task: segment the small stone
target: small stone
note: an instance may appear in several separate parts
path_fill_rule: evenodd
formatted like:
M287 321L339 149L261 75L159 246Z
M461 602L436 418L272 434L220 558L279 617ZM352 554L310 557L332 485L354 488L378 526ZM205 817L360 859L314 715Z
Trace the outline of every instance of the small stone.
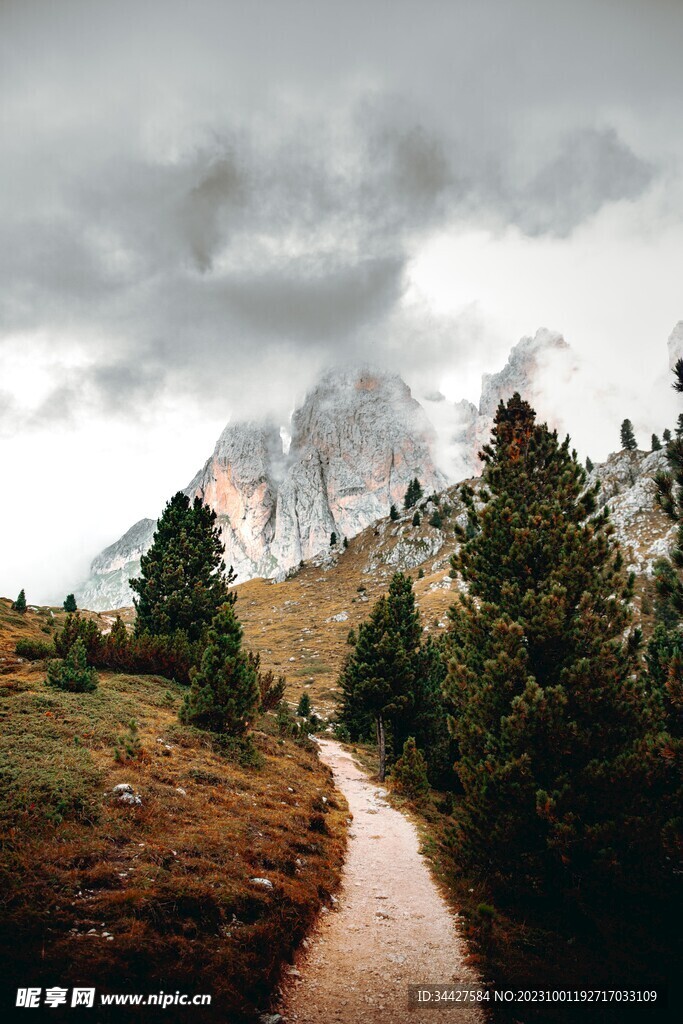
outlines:
M139 806L142 804L142 800L139 794L135 794L130 792L122 792L118 798L120 802L130 805L134 805Z
M176 792L183 796L187 796L187 792L184 788L180 787L176 787Z
M274 888L273 884L268 878L255 877L250 879L251 883L259 887L267 890L271 890Z

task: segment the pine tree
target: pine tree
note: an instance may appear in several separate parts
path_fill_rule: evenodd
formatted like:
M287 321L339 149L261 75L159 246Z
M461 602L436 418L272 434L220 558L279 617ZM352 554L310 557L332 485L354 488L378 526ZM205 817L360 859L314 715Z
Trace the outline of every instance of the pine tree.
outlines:
M421 519L419 511L415 511L412 521L412 525L416 527L420 525L421 523Z
M436 507L430 517L429 521L429 525L433 527L438 529L442 528L443 524L443 520L438 507Z
M16 600L12 603L11 608L16 611L22 613L26 612L27 608L27 604L24 589L22 588Z
M83 640L78 638L69 650L63 661L55 660L49 662L47 670L47 680L48 684L59 689L77 693L93 692L97 687L98 679L95 669L89 666L86 659L86 649Z
M677 527L674 545L670 555L670 560L660 560L655 566L655 576L659 598L674 613L683 619L683 586L675 570L683 569L683 439L676 431L676 437L667 443L666 453L669 471L657 473L655 479L657 489L656 500L667 516L677 523ZM674 369L674 382L672 386L677 393L683 393L683 359L679 359Z
M658 560L654 569L656 592L655 614L658 623L648 645L647 657L648 671L647 679L657 706L659 727L658 733L643 752L642 763L647 766L650 789L648 801L653 810L657 834L668 863L679 873L683 873L683 815L683 786L680 767L683 762L683 588L679 574L683 566L683 440L677 429L675 438L668 441L666 451L669 471L655 476L659 506L678 525L669 558ZM683 393L683 358L675 364L673 388L678 394Z
M662 449L662 445L660 439L654 432L651 437L651 449L654 453L654 451L658 451Z
M203 654L199 669L193 673L190 690L186 696L180 710L181 722L216 733L239 736L247 729L250 717L259 704L260 696L256 670L253 661L242 647L242 629L231 602L227 602L214 617L208 633L208 642Z
M594 464L590 458L591 457L586 457L585 466L587 473L591 473L592 472L594 468Z
M390 520L394 522L399 519L399 514L395 504L391 504L390 511Z
M391 581L388 595L381 597L374 606L368 619L360 625L352 651L345 663L340 678L342 697L341 719L353 736L367 729L369 719L374 723L380 763L379 772L380 781L384 780L389 753L387 749L387 730L393 742L394 750L401 748L406 721L413 706L416 663L421 637L421 629L410 578L397 572Z
M392 781L399 792L403 793L410 799L417 800L426 796L429 790L429 784L427 772L427 764L421 751L417 748L415 738L411 736L404 743L401 757L396 761L391 774Z
M236 596L227 589L236 578L231 568L226 574L223 558L224 550L216 523L216 513L196 497L193 502L182 492L178 492L167 504L158 522L152 546L142 557L140 576L130 581L131 588L139 595L134 601L137 613L136 634L170 635L182 630L192 642L200 639L217 611L226 601L233 602Z
M629 419L625 419L622 423L621 428L621 446L623 450L633 451L637 449L637 444L631 421Z
M423 495L423 490L417 477L415 477L410 481L404 497L404 508L408 509L416 504L416 503Z
M337 536L336 532L332 531L330 538L330 546L332 547L336 546L337 542Z
M639 634L623 639L629 625L633 578L626 577L606 509L595 515L597 486L586 489L586 475L568 446L544 425L537 425L532 408L517 395L498 407L491 442L483 450L486 503L478 510L469 495L469 513L477 527L452 563L470 590L450 612L449 652L451 660L445 689L453 712L452 727L460 751L456 769L465 792L459 844L460 856L502 886L527 890L567 888L617 864L628 845L625 773L635 744L642 735L649 711L641 687L633 680Z
M448 727L447 710L442 690L447 673L448 656L441 641L428 636L417 653L413 689L413 703L402 722L401 736L413 735L420 750L425 752L428 763L427 771L430 782L437 789L452 789L458 784L453 768L456 759L457 747Z
M301 697L297 709L297 716L305 718L309 716L311 711L311 703L309 694L305 691Z
M77 611L77 605L74 594L70 593L66 598L63 603L63 607L65 611L69 613L73 613Z
M671 441L672 437L671 431L667 427L662 434L662 438L665 444L667 444Z

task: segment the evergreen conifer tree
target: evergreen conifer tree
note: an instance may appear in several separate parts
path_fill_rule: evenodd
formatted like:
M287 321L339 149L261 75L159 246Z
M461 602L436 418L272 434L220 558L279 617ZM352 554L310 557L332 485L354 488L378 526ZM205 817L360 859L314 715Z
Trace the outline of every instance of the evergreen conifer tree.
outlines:
M62 690L79 693L92 692L97 688L98 678L95 669L87 664L85 643L79 637L71 647L63 661L55 660L48 662L47 677L48 684Z
M201 659L200 667L193 674L189 693L185 697L180 713L180 721L212 732L237 736L242 735L248 727L250 716L261 701L255 662L242 647L242 629L231 602L227 602L214 617L208 633L208 642Z
M193 502L182 492L178 492L167 504L158 522L152 546L142 557L140 576L130 581L131 587L138 595L134 602L137 614L135 634L170 635L182 630L191 642L199 640L219 608L226 602L233 602L236 596L227 589L236 578L231 568L226 575L223 557L224 551L214 511L197 497Z
M399 518L399 514L395 504L392 503L390 509L390 520L396 522Z
M413 526L418 526L421 524L421 520L420 513L416 510L413 516L412 523Z
M308 717L311 711L311 703L309 694L305 691L301 697L297 709L297 715L304 718Z
M625 419L622 423L621 428L621 446L623 450L636 450L637 444L631 421L629 419Z
M66 598L63 603L63 607L65 611L69 613L73 613L77 611L77 605L74 594L72 593L66 596Z
M391 581L388 595L381 597L374 606L368 619L359 626L353 648L343 668L340 679L342 694L341 719L352 734L360 734L367 729L369 718L374 725L380 759L379 780L384 780L389 753L387 749L387 728L392 739L394 750L399 750L404 738L405 723L414 705L414 688L417 659L421 637L421 629L410 578L397 572Z
M394 784L397 789L411 799L417 800L425 796L429 790L429 784L427 770L427 764L422 753L416 745L415 737L410 736L404 743L401 757L397 760L392 770L391 777Z
M667 444L671 441L672 437L671 431L667 428L665 428L662 434L662 438L665 444Z
M429 521L429 525L435 528L442 528L443 524L443 520L440 512L437 506L430 517Z
M592 472L594 468L594 464L590 458L591 457L587 457L586 459L585 466L587 472L590 473Z
M405 509L408 509L414 505L423 495L423 490L417 477L414 477L409 484L404 499L404 505Z
M27 609L27 605L24 588L22 588L16 600L12 604L12 609L21 613L25 613Z
M644 750L642 760L647 767L647 776L651 791L647 795L657 833L666 862L680 875L683 871L683 787L681 767L683 756L683 588L679 574L683 566L683 439L677 430L676 437L668 442L666 450L669 470L656 476L657 499L662 509L678 525L669 558L659 560L655 565L656 602L655 612L658 623L648 645L647 657L648 671L647 679L657 706L659 730ZM673 389L679 394L683 393L683 358L675 364ZM661 865L655 864L651 870L653 874Z
M651 437L651 451L658 451L662 449L662 445L660 440L657 434L653 433Z
M633 579L626 577L606 509L595 515L597 486L585 489L586 475L568 446L544 425L537 425L533 409L517 395L498 406L491 442L482 452L487 500L478 511L469 495L469 514L477 526L452 563L470 590L452 610L449 640L450 667L445 687L453 715L452 728L460 751L456 768L465 792L459 854L495 882L524 890L573 886L596 870L618 864L628 843L626 787L621 774L648 718L648 705L633 675L639 635L623 640L629 624Z
M336 546L337 542L337 536L336 532L332 531L330 538L330 546L332 547Z

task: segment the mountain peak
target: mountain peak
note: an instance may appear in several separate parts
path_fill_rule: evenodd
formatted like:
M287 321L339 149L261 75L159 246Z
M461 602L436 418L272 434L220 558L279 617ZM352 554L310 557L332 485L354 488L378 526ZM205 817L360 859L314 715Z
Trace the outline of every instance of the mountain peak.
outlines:
M280 428L267 421L238 421L225 426L210 457L185 490L191 498L198 496L215 510L226 553L226 563L233 566L241 582L254 576L275 577L329 548L331 534L336 533L340 544L389 512L391 503L401 504L410 479L419 477L426 492L442 489L446 482L432 458L436 435L424 411L399 375L367 366L333 368L323 374L292 418L290 447L285 455ZM79 603L96 610L115 606L108 596L116 594L116 605L126 604L127 579L139 572L139 556L151 543L154 521L131 558L122 563L118 550L127 535L93 561L90 580L78 591Z

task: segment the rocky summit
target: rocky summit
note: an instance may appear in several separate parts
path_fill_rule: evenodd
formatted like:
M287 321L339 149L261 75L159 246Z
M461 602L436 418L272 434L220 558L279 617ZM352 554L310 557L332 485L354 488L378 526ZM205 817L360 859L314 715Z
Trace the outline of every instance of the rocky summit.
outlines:
M455 403L455 415L451 443L455 473L457 479L480 474L483 466L477 454L488 441L495 413L500 400L506 401L517 391L534 406L541 420L546 421L553 427L557 426L556 413L548 396L546 387L548 375L570 379L577 366L576 358L570 346L559 333L541 327L533 337L524 337L511 349L505 366L497 373L483 374L481 394L478 406L466 400Z
M226 563L233 566L241 582L255 577L277 578L299 563L329 549L333 532L340 545L389 512L392 502L400 506L410 479L418 476L426 493L441 490L448 482L434 462L435 433L425 413L399 375L373 369L329 370L309 393L292 418L290 451L284 452L279 427L272 423L242 422L227 425L209 459L184 490L192 498L198 496L216 511L226 553ZM128 580L139 572L140 556L152 543L155 520L143 519L93 560L89 579L76 590L79 606L102 610L133 603Z

